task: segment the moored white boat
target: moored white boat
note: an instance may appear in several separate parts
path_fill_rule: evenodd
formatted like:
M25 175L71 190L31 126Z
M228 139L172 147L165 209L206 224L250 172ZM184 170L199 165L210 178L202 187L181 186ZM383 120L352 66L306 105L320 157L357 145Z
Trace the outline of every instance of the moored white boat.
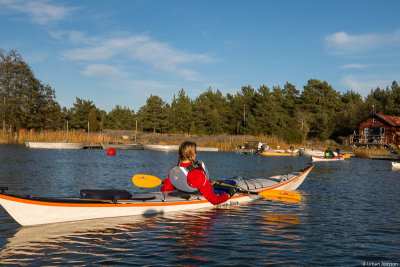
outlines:
M169 145L151 144L143 144L143 148L146 150L168 151L178 151L179 149L179 145ZM205 147L197 146L197 151L203 151L218 152L219 150L219 148L213 147Z
M299 151L299 155L306 156L324 156L324 151L312 149L300 148Z
M169 145L151 144L143 144L143 148L146 150L150 150L165 151L178 151L179 147L179 145Z
M30 148L45 149L83 149L85 145L85 142L26 142L26 146Z
M199 146L195 149L197 149L197 151L208 152L218 152L219 150L219 148L215 147L203 147Z
M395 168L399 168L400 170L400 161L398 162L392 162L392 167Z
M329 161L327 162L334 161L338 161L343 160L345 159L341 156L336 156L331 158L327 158L322 156L323 157L317 156L312 156L312 161L316 162L319 161Z
M174 191L166 193L159 192L143 195L137 195L127 199L111 200L99 200L76 198L59 198L20 196L12 194L0 193L0 203L9 214L21 225L35 225L62 222L114 217L150 214L163 214L167 212L200 209L200 208L215 207L200 195L192 195ZM279 175L268 178L245 179L240 177L235 178L236 185L258 193L270 190L285 190L289 191L297 189L302 183L313 167L312 165L299 171L283 175ZM221 204L223 206L235 205L253 200L258 197L258 195L243 193L245 194L237 194L226 202Z

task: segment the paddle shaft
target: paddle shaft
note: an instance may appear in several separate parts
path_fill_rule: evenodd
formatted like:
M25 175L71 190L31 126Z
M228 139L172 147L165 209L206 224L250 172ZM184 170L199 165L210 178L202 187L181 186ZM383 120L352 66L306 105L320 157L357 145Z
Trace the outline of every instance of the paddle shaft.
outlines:
M255 195L259 195L259 193L257 192L243 190L239 190L236 192L240 193L251 194Z

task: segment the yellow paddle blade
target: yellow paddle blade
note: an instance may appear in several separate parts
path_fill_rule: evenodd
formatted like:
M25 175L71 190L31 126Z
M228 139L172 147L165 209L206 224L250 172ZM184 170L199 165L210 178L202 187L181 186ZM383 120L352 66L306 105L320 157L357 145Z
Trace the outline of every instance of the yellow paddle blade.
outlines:
M342 157L346 159L346 158L350 158L350 155L348 154L345 154L341 155Z
M300 201L301 200L301 196L298 194L294 192L281 190L268 190L263 192L262 192L258 195L261 196L261 197L273 200L283 201L287 202L296 203Z
M161 184L162 181L158 178L154 176L150 175L142 174L137 174L132 177L132 181L135 185L139 187L143 187L148 188L155 187Z

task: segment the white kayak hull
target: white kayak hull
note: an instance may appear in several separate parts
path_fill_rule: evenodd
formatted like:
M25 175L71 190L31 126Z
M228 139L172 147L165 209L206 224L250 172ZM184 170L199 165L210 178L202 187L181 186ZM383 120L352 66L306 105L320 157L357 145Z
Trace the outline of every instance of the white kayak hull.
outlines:
M332 158L328 158L316 156L312 156L312 160L313 162L326 161L324 162L337 161L344 160L344 158L340 156L338 158L337 156Z
M147 200L139 200L135 199L123 200L119 200L115 203L111 201L87 201L77 198L32 198L18 196L4 193L0 194L0 203L9 214L20 224L24 226L93 219L125 216L155 214L163 214L169 212L191 210L211 207L215 207L202 196L193 195L187 200L177 196L169 196L169 193L156 192L152 194L153 199ZM255 184L248 189L255 192L261 192L269 190L295 190L300 186L313 167L313 164L307 168L298 172L294 172L286 175L280 175L267 178L256 178L264 184ZM216 206L224 206L235 205L256 199L259 195L241 194L237 194L226 202ZM243 185L239 178L238 185Z

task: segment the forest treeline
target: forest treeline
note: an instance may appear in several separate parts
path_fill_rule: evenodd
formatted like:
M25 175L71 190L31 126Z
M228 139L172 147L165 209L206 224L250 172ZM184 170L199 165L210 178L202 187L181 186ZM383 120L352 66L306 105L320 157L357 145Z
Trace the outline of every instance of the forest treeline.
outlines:
M307 138L336 139L340 136L347 136L355 130L359 122L374 112L383 114L400 116L400 88L397 82L393 81L391 87L371 89L370 93L364 98L355 91L338 92L328 82L310 78L301 91L288 81L283 87L277 86L270 87L263 85L256 89L248 85L243 87L235 94L222 94L220 90L209 88L194 99L189 98L184 89L178 91L169 104L157 95L150 95L138 111L117 105L109 112L98 109L93 101L76 97L76 101L70 109L61 106L56 100L56 92L50 85L44 84L35 77L30 67L15 50L0 49L0 118L3 131L17 131L22 128L39 130L65 129L67 120L70 128L87 130L89 121L90 131L98 131L104 129L117 129L134 130L137 122L138 129L145 132L164 133L183 133L203 135L233 134L256 135L273 135L289 142L300 142Z

